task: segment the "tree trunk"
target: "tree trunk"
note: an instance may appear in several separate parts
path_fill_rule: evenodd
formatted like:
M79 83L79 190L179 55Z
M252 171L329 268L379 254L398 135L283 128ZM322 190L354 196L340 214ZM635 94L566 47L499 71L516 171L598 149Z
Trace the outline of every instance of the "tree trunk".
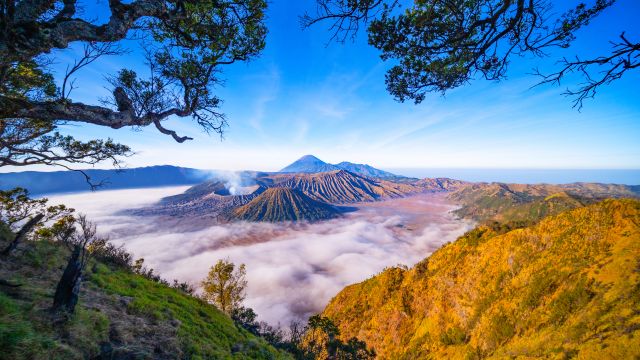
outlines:
M78 301L82 276L82 266L80 260L81 246L76 246L71 256L59 282L54 297L53 310L55 311L63 309L72 314Z
M9 255L11 251L13 251L17 246L38 223L44 218L44 214L39 214L32 218L19 230L14 239L2 252L2 255L5 256Z
M328 333L327 350L327 360L335 360L337 355L338 346L338 342L333 335L329 334Z

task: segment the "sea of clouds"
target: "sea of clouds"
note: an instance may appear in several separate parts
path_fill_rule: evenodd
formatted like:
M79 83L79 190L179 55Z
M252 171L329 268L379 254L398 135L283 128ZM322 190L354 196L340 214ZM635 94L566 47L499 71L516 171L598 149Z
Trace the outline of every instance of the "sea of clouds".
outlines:
M248 286L245 304L257 312L260 319L275 325L287 326L293 320L304 321L309 316L322 310L329 300L347 285L362 281L390 266L401 264L410 266L421 260L445 243L453 240L473 226L471 222L456 219L450 212L454 207L438 195L423 196L411 203L411 209L372 206L349 214L342 218L311 224L291 224L245 223L192 225L189 219L183 220L123 215L122 210L147 206L165 196L181 193L186 187L103 191L90 193L49 196L50 204L63 203L90 217L98 226L99 232L108 235L114 243L123 245L138 258L145 258L145 264L160 273L164 279L186 281L197 286L212 265L219 259L227 258L236 263L246 263Z

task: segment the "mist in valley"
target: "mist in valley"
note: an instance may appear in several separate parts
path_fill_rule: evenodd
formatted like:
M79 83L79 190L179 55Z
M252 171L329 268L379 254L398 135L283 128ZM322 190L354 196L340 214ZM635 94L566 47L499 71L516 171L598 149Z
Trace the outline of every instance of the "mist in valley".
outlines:
M87 215L98 224L98 230L118 245L122 245L137 258L144 258L146 264L168 280L178 279L198 286L210 267L219 259L227 258L236 263L246 263L248 285L245 305L254 309L262 320L274 325L287 326L293 320L304 321L309 316L322 310L329 300L347 285L362 281L390 266L401 264L410 266L421 260L445 243L453 240L473 226L469 221L457 219L449 212L456 207L445 200L443 194L426 194L400 199L358 205L358 211L348 213L341 218L316 223L255 223L239 222L222 224L192 218L144 217L127 215L123 210L147 206L166 196L182 193L186 186L162 188L106 191L50 196L50 204L64 203Z

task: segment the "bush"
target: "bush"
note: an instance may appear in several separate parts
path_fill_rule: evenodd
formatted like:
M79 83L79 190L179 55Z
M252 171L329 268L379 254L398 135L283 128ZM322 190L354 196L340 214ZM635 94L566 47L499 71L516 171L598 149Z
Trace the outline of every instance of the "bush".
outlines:
M565 290L558 295L551 305L551 313L550 320L557 325L562 324L568 317L572 313L588 304L593 296L593 293L590 289L590 285L586 279L582 278L571 288Z
M104 239L91 244L89 250L96 259L104 263L126 269L131 269L132 265L132 255L125 250L122 246L116 246Z
M445 345L457 345L462 344L467 342L467 336L464 330L457 326L448 328L445 333L444 331L440 336L441 342Z
M490 322L490 329L487 334L487 339L490 346L494 348L502 344L512 337L515 333L515 327L511 319L507 315L500 313L492 318Z

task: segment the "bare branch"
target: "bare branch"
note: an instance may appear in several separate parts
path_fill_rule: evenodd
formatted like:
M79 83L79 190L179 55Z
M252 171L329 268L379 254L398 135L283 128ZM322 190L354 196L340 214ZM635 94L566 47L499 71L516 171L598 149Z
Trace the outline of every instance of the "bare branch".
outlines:
M329 28L331 35L329 41L336 41L343 44L349 38L353 40L357 34L361 25L367 25L373 19L377 18L382 11L389 12L400 5L398 0L387 1L383 0L360 0L356 1L334 0L317 0L316 5L316 12L313 16L307 12L303 15L299 17L299 22L302 28L306 29L321 22L329 21L331 24Z
M601 56L591 59L581 59L577 57L573 60L563 59L559 62L561 65L560 70L550 74L543 74L538 69L534 69L534 74L542 78L536 86L547 84L551 84L560 85L563 79L571 73L578 73L586 80L575 90L567 89L563 94L569 97L573 97L573 107L581 110L585 99L593 98L596 94L599 88L621 78L628 71L640 67L640 42L633 42L629 40L623 31L618 42L612 42L612 49L611 53L605 56ZM602 70L596 71L592 70L595 68Z
M361 24L368 24L369 44L379 49L383 60L394 60L395 64L386 74L387 89L400 103L410 99L419 104L430 91L442 93L480 78L492 81L505 80L510 59L514 56L532 55L544 56L547 49L556 47L567 48L575 38L575 33L608 8L614 4L616 0L596 0L589 6L581 3L559 16L553 15L554 2L545 0L493 0L459 1L443 0L415 1L407 11L395 13L391 10L398 6L398 1L362 0L316 0L316 16L305 15L300 19L304 28L322 21L330 21L331 40L343 41L349 36L353 37ZM608 78L615 79L615 72Z
M84 45L82 58L75 60L73 65L67 67L65 75L63 79L62 86L60 93L60 97L64 100L69 98L71 92L74 88L75 79L71 82L68 91L67 89L67 85L71 76L84 67L89 65L103 56L112 56L125 54L127 51L118 44L112 43L99 43L91 42Z

